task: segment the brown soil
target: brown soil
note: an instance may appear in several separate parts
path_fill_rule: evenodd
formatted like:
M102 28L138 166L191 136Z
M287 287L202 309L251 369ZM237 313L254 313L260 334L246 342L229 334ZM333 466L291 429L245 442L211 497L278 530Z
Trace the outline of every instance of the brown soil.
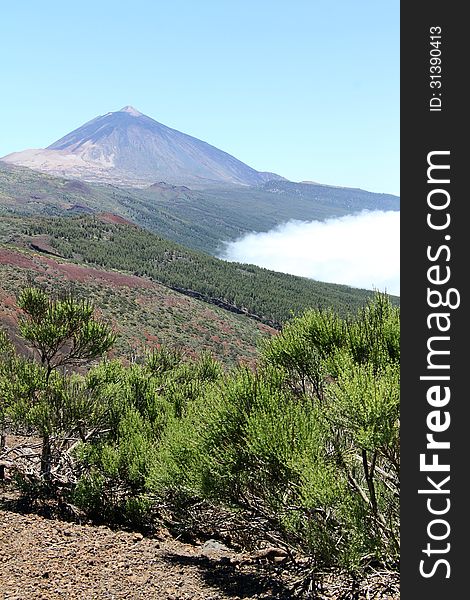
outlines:
M147 288L158 287L152 282L144 278L125 274L115 271L109 271L73 264L75 263L65 262L39 254L24 254L19 251L4 248L0 248L0 264L9 265L62 276L69 280L83 282L101 280L109 284L120 287L141 288Z
M323 584L312 593L293 594L293 578L289 571L269 562L264 553L261 560L231 551L207 551L207 544L193 545L172 538L165 529L147 538L139 533L112 529L106 526L73 523L6 508L5 495L0 493L0 600L7 600L145 600L287 600L297 598L316 600L399 600L398 582L393 580L384 586L383 577L354 588L345 577L331 576L323 580Z
M282 583L256 574L252 567L242 567L234 557L205 556L203 547L183 543L163 534L147 538L138 533L115 531L105 526L84 525L49 519L33 514L23 514L7 510L0 510L0 599L5 600L51 600L66 599L75 600L122 599L201 600L263 598L291 598L288 591L282 591Z
M22 253L4 248L0 248L0 264L8 264L19 267L24 268L31 268L32 264L32 259L28 256L22 254Z
M130 226L138 227L133 222L121 216L111 212L103 212L96 215L102 221L106 223L132 225Z

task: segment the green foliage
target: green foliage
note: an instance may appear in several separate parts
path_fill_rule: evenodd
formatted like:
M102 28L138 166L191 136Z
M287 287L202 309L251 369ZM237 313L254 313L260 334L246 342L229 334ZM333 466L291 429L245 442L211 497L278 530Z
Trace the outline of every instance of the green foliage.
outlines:
M81 476L73 493L73 500L93 515L103 519L122 520L140 525L145 516L145 506L150 510L151 506L145 498L144 490L146 481L155 459L155 445L164 420L160 414L159 426L155 417L157 411L150 411L146 418L134 404L140 404L142 410L144 402L142 396L149 390L137 389L134 373L133 382L122 381L128 392L134 391L133 397L121 394L111 402L107 432L91 442L78 446L76 456L81 466ZM109 384L110 388L102 390L103 396L109 400L109 392L121 390L113 384ZM118 402L124 398L124 403ZM147 403L151 400L147 396Z
M265 348L265 366L256 373L241 371L227 379L219 390L206 400L206 411L199 412L204 424L199 433L199 445L193 455L199 457L192 464L197 473L192 478L204 495L250 508L265 515L275 522L285 538L309 550L319 563L341 565L351 569L364 568L370 560L396 567L398 558L399 484L399 315L385 296L379 295L353 319L341 320L330 312L311 311L289 323L280 335L270 341Z
M146 358L146 366L153 376L169 372L176 367L182 362L183 358L182 352L178 350L164 347L160 347L149 352Z
M344 346L346 342L346 326L344 321L331 310L311 310L287 323L280 335L267 342L264 349L264 359L268 364L282 366L288 373L291 386L298 392L305 394L308 389L313 390L318 397L322 396L326 375L331 373L331 366L328 360L336 350Z
M92 360L103 354L113 345L115 338L108 325L97 320L94 316L94 307L88 300L78 300L69 295L62 299L51 299L44 291L37 288L28 288L22 291L18 299L18 306L24 313L19 322L19 328L22 335L38 352L41 364L46 368L46 379L54 369L68 365L78 365Z
M343 366L337 380L328 390L331 401L329 407L330 415L336 425L341 428L344 437L347 432L354 445L362 449L373 450L377 448L388 447L398 443L399 395L399 370L396 364L385 364L378 372L373 364L355 364L348 360Z
M103 361L89 370L85 377L64 375L54 370L48 380L43 366L16 358L4 335L0 340L0 384L8 414L19 422L34 427L48 440L63 440L73 432L80 441L73 452L77 478L71 499L93 515L142 526L151 523L157 505L173 497L205 498L225 506L242 508L265 522L286 542L312 556L318 567L339 566L355 571L378 566L398 568L399 544L399 312L385 295L379 294L354 316L342 317L329 310L311 310L291 320L263 349L263 360L256 370L241 367L226 373L207 352L194 360L175 350L160 348L149 351L142 362L125 366L116 361ZM30 304L30 320L41 317L40 298Z
M81 377L65 377L55 372L46 384L36 388L35 399L31 402L19 400L16 404L16 419L22 421L35 429L43 436L54 436L57 443L62 443L62 438L66 437L77 431L81 437L85 437L85 433L102 422L106 408L94 394L87 389Z
M38 401L40 393L44 390L45 384L44 370L34 362L17 355L11 346L8 353L3 353L0 364L0 391L4 417L8 417L21 423L31 425L30 421L27 417L28 408L35 406Z
M19 322L20 332L39 354L40 365L17 357L12 368L10 359L10 369L13 375L7 384L2 376L2 387L6 387L11 398L11 416L15 421L36 429L43 439L41 471L45 478L49 478L55 457L63 448L67 440L76 430L82 439L86 438L86 432L99 425L105 412L104 406L92 391L88 390L80 377L64 375L58 372L59 367L82 364L93 360L111 347L115 337L107 325L94 319L94 306L86 300L78 300L70 295L62 299L52 299L43 291L36 288L27 288L19 295L18 304L24 313Z
M126 368L116 362L104 362L90 370L86 379L88 387L101 397L108 410L106 434L82 446L77 451L83 473L74 494L75 501L88 510L104 513L103 502L109 518L117 518L129 522L135 518L146 519L151 509L149 494L162 493L184 482L178 467L186 468L192 457L190 446L194 443L194 432L179 427L188 414L195 415L208 389L222 377L223 371L210 355L204 354L197 360L188 360L180 352L160 348L149 353L144 364L134 364Z
M87 216L69 219L36 220L30 227L34 234L49 236L51 244L61 256L111 269L130 272L136 275L148 277L173 289L204 300L218 304L228 309L255 315L265 323L283 323L296 313L302 312L309 308L332 308L343 316L357 310L373 294L365 290L361 290L342 285L323 283L287 274L283 274L253 266L227 262L200 252L193 251L136 227L104 223L96 218Z
M12 398L11 381L14 376L16 363L16 354L13 346L4 330L0 328L0 454L3 450L6 442L6 436L5 431L6 427L8 410L12 402ZM0 465L0 480L4 479L5 473L4 465Z
M0 433L3 432L3 426L7 407L11 401L11 391L9 388L8 383L15 370L15 366L16 354L13 346L4 330L0 328Z
M381 293L377 293L373 302L369 301L364 307L360 309L357 318L348 326L348 346L355 362L360 363L370 362L376 369L389 362L398 363L400 358L400 344L399 311L397 307L392 305L389 297Z

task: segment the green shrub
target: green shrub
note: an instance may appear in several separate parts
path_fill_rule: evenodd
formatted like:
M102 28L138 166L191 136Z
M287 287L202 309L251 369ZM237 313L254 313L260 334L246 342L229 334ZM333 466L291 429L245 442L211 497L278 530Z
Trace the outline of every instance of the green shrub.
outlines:
M242 369L226 377L221 385L211 389L199 407L200 426L192 429L182 421L182 432L169 453L179 457L177 472L191 473L185 477L200 493L214 500L243 506L269 517L284 537L310 553L318 562L356 568L363 567L370 561L395 566L398 558L399 472L399 324L398 311L391 307L386 297L379 296L353 320L343 321L328 312L311 311L293 321L264 348L265 366L255 373ZM186 455L180 448L184 443L192 446L192 452Z
M221 505L245 509L264 522L277 537L309 554L318 566L341 566L356 571L372 565L397 568L399 552L399 313L385 295L379 295L354 317L342 319L330 311L309 311L295 318L264 346L262 363L256 370L240 367L228 373L207 353L192 361L177 351L160 348L149 353L141 363L124 366L115 361L105 361L89 370L85 377L48 371L47 361L41 365L16 357L4 335L0 340L0 391L2 395L0 419L11 418L40 432L53 448L74 431L83 441L74 451L76 483L72 499L91 514L136 525L150 524L158 498L204 498Z

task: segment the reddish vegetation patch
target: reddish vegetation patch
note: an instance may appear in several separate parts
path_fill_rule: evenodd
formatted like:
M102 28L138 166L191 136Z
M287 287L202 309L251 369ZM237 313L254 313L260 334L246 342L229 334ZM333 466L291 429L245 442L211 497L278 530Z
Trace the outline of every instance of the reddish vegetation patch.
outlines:
M127 275L117 272L106 271L77 265L70 263L61 263L49 258L43 258L43 262L47 264L52 269L60 273L70 280L81 282L100 279L105 281L112 285L120 287L126 286L132 288L151 288L155 285L150 281L131 275Z
M3 248L0 248L0 264L4 264L22 268L31 269L37 271L43 271L45 268L49 274L60 274L64 276L68 279L80 282L93 281L98 279L119 287L142 288L152 289L156 285L148 280L132 275L128 275L117 272L101 270L69 263L61 263L54 259L40 255L32 255L28 256L16 251Z
M6 332L16 351L22 355L31 356L32 352L30 348L26 345L24 341L18 334L18 314L14 314L10 316L0 312L0 327Z
M218 324L218 325L220 329L224 334L233 335L234 332L232 326L231 328L228 324L221 321Z
M219 319L219 315L213 310L208 307L203 310L202 314L204 318L210 321L216 321Z
M185 347L184 350L184 354L185 356L195 360L198 358L199 354L199 352L189 347Z
M158 288L156 283L152 290L151 295L139 295L135 297L135 303L143 309L145 310L149 308L153 310L157 300L159 304L164 305L165 299L166 298L165 294L166 290L163 293L162 289Z
M279 333L277 332L279 331L263 323L259 323L258 326L260 332L272 335Z
M8 294L1 290L0 291L0 307L3 312L12 312L10 311L16 312L17 306L16 300L13 296Z
M103 212L98 214L98 218L102 221L108 223L119 224L123 224L135 226L135 225L132 221L128 220L123 217L110 212Z
M248 368L251 372L256 372L257 367L258 363L257 363L256 359L252 358L240 357L238 360L238 364L240 367L244 367Z
M0 264L5 264L25 268L35 268L36 266L33 261L33 258L11 250L0 248Z
M0 265L5 264L6 289L0 288L0 325L6 326L18 350L25 352L18 337L16 293L29 281L34 281L37 286L42 281L48 290L66 287L70 281L91 288L90 295L99 287L98 297L103 298L103 289L109 299L97 313L106 319L115 331L119 333L117 345L111 353L112 357L127 354L134 349L137 354L142 354L144 347L159 347L160 343L179 343L191 357L205 348L210 350L221 360L235 361L238 355L257 354L254 340L257 336L255 322L252 330L232 320L230 313L223 315L220 309L203 304L192 298L182 296L149 279L133 275L75 264L59 257L29 250L0 248ZM259 324L258 329L264 333L275 332L269 328ZM129 314L120 316L120 310L127 310ZM46 238L34 242L47 243Z
M164 302L164 306L169 307L186 306L186 307L190 305L190 300L187 298L179 298L175 296L168 296L162 301Z
M160 344L159 345L158 340L159 338L155 335L147 331L144 334L147 341L147 342L151 343L156 344L157 348Z

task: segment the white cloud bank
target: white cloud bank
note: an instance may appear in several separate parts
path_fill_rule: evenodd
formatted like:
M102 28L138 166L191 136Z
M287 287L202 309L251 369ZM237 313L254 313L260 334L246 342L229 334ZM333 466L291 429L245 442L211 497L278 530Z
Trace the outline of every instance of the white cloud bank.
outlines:
M278 271L311 278L321 281L344 284L365 289L375 289L396 295L400 294L399 274L400 258L400 213L393 211L364 211L356 215L351 215L319 222L290 221L267 232L248 234L233 242L228 242L224 251L220 257L226 260L252 264Z

